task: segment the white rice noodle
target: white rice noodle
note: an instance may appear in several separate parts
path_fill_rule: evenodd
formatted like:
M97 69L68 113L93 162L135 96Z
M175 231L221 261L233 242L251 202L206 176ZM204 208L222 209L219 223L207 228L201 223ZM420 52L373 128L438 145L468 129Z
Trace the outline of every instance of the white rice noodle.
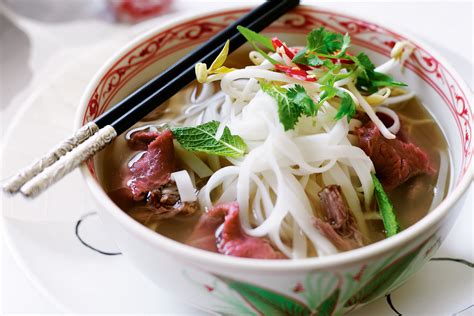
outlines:
M251 51L249 54L249 58L254 64L255 65L259 66L260 65L265 61L265 58L259 52L255 51Z
M375 71L386 74L390 72L392 70L398 65L398 61L392 58L393 59L391 59L375 68Z
M395 44L391 51L391 56L392 58L383 64L375 68L375 71L387 74L400 64L403 68L404 63L409 57L415 49L414 45L407 41L400 41Z
M238 158L225 157L232 166L222 166L217 156L207 156L207 165L196 155L176 146L177 153L188 168L190 176L196 174L200 177L211 176L197 197L203 209L219 204L237 200L240 208L239 217L242 230L251 237L268 237L275 247L290 258L306 258L311 247L315 247L318 257L338 253L338 249L313 225L316 210L320 207L318 194L324 186L332 184L339 185L362 234L366 236L368 231L366 220L372 220L374 216L364 213L363 209L370 210L373 200L374 191L371 174L374 170L372 162L362 149L351 144L349 132L362 125L358 119L334 121L337 108L326 102L321 106L316 117L301 117L294 130L285 131L279 118L277 101L260 89L259 79L284 83L286 88L300 83L314 100L319 100L320 85L313 82L304 82L271 70L274 66L267 60L262 60L260 54L252 52L253 59L259 65L233 71L222 76L221 91L210 97L198 98L180 118L179 122L194 125L213 119L222 122L216 134L217 139L221 137L225 126L234 134L239 135L247 145L247 154ZM354 86L353 78L347 78L336 82L335 86L350 95L356 105L361 107L380 130L384 138L393 139L399 128L399 119L390 108L379 107L374 110ZM400 97L407 98L411 96L389 97L390 89L382 89L378 92L385 105ZM387 129L375 113L382 112L391 116L395 123ZM276 53L270 56L277 61L292 65L284 53L283 58Z
M364 98L371 106L377 106L383 104L385 100L389 97L391 93L391 89L387 87L383 87L385 88L380 89L376 92Z
M176 142L174 142L175 151L182 161L188 167L200 177L205 178L211 176L213 172L202 160L193 153L189 151L185 150Z
M389 108L380 106L376 108L375 107L375 112L378 113L382 113L389 116L393 121L393 122L392 126L388 127L388 129L391 133L396 134L399 132L400 128L400 120L396 112Z
M415 93L411 91L407 93L402 95L387 98L382 104L383 105L390 105L395 104L406 101L414 97L415 95Z
M387 129L383 123L377 116L372 108L367 102L364 98L359 92L353 84L349 84L348 86L350 91L352 92L359 102L360 105L365 112L378 128L383 136L388 139L394 139L397 137Z
M243 91L240 91L232 86L232 82L235 80L247 78L256 78L263 79L271 81L276 81L288 83L299 84L310 87L319 89L319 84L310 82L303 82L300 80L293 78L281 73L274 72L269 70L259 69L248 67L247 68L238 70L228 73L222 78L221 83L221 87L224 92L230 96L236 99L245 100L246 96Z
M220 159L219 156L213 155L208 155L207 158L208 164L209 166L214 172L220 169L221 167Z
M177 188L182 202L193 202L197 200L196 192L197 192L187 171L185 170L180 170L182 171L175 172L171 174L171 179L173 179L176 183Z
M198 90L194 89L190 98L191 104L200 103L211 97L216 93L213 85L207 83L203 83L205 84L202 84L200 92L198 96Z

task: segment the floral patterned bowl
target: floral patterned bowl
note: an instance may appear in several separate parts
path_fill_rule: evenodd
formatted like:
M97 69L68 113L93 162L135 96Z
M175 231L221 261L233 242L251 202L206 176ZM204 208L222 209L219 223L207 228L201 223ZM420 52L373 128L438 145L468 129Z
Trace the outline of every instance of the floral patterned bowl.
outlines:
M331 256L290 261L244 259L224 256L189 247L159 235L131 219L110 200L100 186L100 164L94 159L82 167L82 173L96 200L101 218L125 256L149 279L201 309L224 314L265 314L328 315L345 313L382 296L405 282L434 254L449 231L462 206L467 190L473 179L473 144L472 140L473 114L470 91L449 64L432 49L412 38L408 38L417 48L407 63L405 72L400 75L420 97L441 126L448 141L451 157L450 192L444 201L419 222L392 238L352 251ZM192 48L208 39L250 9L238 8L198 16L194 15L152 30L128 45L114 56L97 74L84 94L78 112L77 127L95 118L116 102L177 60ZM323 25L330 29L345 33L349 31L356 48L364 48L377 64L387 59L394 43L407 37L370 22L332 12L321 11L313 7L301 6L274 23L265 32L269 34L276 34L292 45L301 44L309 30Z

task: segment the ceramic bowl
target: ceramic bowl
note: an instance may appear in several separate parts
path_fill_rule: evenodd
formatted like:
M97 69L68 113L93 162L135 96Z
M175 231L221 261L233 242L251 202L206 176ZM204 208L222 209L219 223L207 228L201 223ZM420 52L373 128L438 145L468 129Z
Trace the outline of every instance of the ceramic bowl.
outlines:
M362 19L302 6L272 24L264 33L284 38L291 46L304 43L305 35L312 29L323 25L332 30L350 33L355 49L364 49L377 64L386 60L395 41L408 39L418 48L407 62L405 73L396 76L409 84L441 126L449 144L451 159L451 174L449 194L441 204L424 218L396 236L356 250L326 257L297 260L260 260L229 257L189 247L157 234L133 220L114 204L103 191L97 177L99 164L93 159L82 167L82 173L89 188L95 197L100 217L126 258L148 278L191 304L208 311L229 314L245 313L258 314L322 314L345 313L374 300L395 289L416 273L435 252L448 233L461 208L473 176L472 156L473 152L472 132L473 114L470 91L451 66L434 50L416 40ZM84 94L78 110L76 128L95 118L115 103L177 60L192 48L208 39L250 9L237 8L196 16L191 16L151 30L128 45L110 59L91 82Z

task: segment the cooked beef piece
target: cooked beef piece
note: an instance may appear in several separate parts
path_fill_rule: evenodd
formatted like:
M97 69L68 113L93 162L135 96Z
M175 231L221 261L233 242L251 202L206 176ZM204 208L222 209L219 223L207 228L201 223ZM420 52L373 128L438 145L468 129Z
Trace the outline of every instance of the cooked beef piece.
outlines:
M139 160L134 163L130 168L130 174L126 184L130 189L134 200L138 201L144 199L147 193L158 189L169 182L171 173L175 170L175 162L173 142L173 136L170 130L166 130L156 136L154 140L148 144L147 151L143 154Z
M369 156L373 163L378 177L387 191L390 191L414 176L421 174L435 174L436 170L432 165L426 152L407 140L398 138L390 140L385 138L372 121L354 131L359 141L359 147Z
M226 203L214 207L202 216L186 244L199 248L220 253L227 255L240 257L266 259L286 259L284 254L274 249L268 239L248 236L243 231L240 225L239 214L239 206L237 202Z
M344 251L354 249L363 246L363 239L354 218L343 197L340 186L336 185L329 185L319 192L318 195L321 201L321 207L324 214L324 219L316 218L314 220L314 226L318 229L339 249Z
M183 215L190 215L195 213L199 208L198 202L181 202L179 193L175 182L171 180L171 181L164 185L158 189L148 192L146 205L153 214L153 219L164 219L173 217L178 214Z
M148 145L153 141L160 135L158 132L154 131L148 131L150 132L143 131L139 131L132 134L131 138L128 142L128 144L132 149L137 150L147 150Z

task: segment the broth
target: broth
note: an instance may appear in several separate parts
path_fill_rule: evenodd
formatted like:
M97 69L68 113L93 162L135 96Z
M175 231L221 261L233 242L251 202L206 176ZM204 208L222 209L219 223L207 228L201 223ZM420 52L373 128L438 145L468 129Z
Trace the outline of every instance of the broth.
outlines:
M438 182L438 175L434 176L422 175L413 178L389 193L401 225L403 229L411 226L427 214L433 205L435 194L438 196L436 204L447 194L449 179L449 167L448 172L445 176L445 180ZM418 99L413 98L408 101L391 106L400 117L403 130L409 135L409 139L428 153L433 165L439 170L440 164L440 155L448 156L447 145L442 132L436 123ZM113 193L124 186L123 180L126 175L128 163L140 152L134 151L127 146L125 134L119 137L110 145L98 155L98 174L104 188L117 205L133 217L133 209L145 205L145 202L133 202L117 198ZM193 95L200 95L200 85L192 83L141 121L133 126L131 130L150 125L159 126L181 114L182 106L189 103ZM171 219L161 221L156 225L148 226L161 234L180 242L184 242L189 236L202 214L201 210L190 216L176 216ZM383 226L380 220L370 220L368 225L371 233L368 244L385 238ZM230 67L241 67L248 64L247 50L238 50L226 65ZM181 163L178 158L178 171ZM218 89L216 84L213 89Z

